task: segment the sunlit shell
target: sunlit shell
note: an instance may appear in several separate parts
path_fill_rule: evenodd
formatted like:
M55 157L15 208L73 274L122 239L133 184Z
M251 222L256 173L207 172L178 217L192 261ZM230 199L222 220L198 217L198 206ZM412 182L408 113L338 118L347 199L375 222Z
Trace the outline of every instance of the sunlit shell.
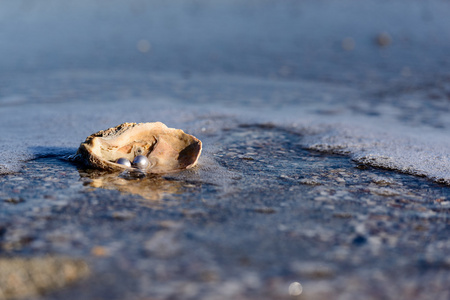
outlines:
M89 167L111 171L119 171L128 169L128 167L115 162L120 158L125 158L132 162L137 155L143 155L147 157L150 162L149 167L144 172L157 174L174 172L193 167L197 162L202 150L202 145L201 141L191 135L185 133L179 129L169 128L161 122L156 122L152 123L125 123L113 128L100 131L89 136L80 146L77 153L77 157Z

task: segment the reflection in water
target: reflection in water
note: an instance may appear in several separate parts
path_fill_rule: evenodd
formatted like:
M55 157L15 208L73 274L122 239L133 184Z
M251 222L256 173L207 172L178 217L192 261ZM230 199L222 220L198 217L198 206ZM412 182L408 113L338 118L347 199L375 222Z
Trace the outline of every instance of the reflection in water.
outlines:
M187 187L192 187L192 185L185 182L170 180L157 175L146 175L138 171L110 172L88 169L78 169L80 176L86 183L88 185L94 188L99 188L113 190L117 190L123 193L128 194L138 195L147 200L149 200L153 203L161 200L168 195L181 194L185 191Z

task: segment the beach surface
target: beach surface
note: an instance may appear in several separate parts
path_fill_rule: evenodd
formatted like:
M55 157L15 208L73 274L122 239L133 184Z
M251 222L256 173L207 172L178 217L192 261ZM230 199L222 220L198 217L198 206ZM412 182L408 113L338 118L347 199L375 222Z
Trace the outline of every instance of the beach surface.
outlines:
M450 241L450 20L450 4L444 1L299 1L171 1L136 1L68 1L64 6L56 1L17 1L4 3L0 15L0 39L6 42L0 45L0 277L0 299L412 299L448 299L450 295ZM150 122L159 121L193 135L203 142L202 156L194 169L167 175L136 178L89 169L67 159L90 134L126 122Z

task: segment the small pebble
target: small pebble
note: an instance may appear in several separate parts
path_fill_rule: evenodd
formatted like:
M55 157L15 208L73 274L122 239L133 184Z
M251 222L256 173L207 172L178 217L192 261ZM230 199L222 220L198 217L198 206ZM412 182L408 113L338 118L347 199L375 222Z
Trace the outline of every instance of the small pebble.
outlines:
M110 214L110 215L113 219L120 220L126 220L131 219L135 217L135 215L133 212L129 211L115 211Z
M390 34L386 32L382 32L378 34L375 39L376 43L381 47L385 47L391 44L392 42L392 38Z
M108 249L102 246L94 246L91 250L91 254L95 256L102 257L109 256L109 252Z
M24 202L24 199L20 198L8 198L3 200L5 201L3 202L13 204L18 204Z
M168 258L173 257L177 255L181 252L182 248L177 235L175 231L162 230L157 232L147 241L144 244L145 249L147 254L155 257L162 258Z

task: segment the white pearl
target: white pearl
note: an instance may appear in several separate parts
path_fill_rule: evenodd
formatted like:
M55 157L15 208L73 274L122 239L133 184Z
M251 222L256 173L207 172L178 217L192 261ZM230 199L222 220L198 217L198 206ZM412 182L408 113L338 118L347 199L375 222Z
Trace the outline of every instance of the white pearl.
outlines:
M147 157L142 155L139 155L134 158L133 163L134 166L140 169L147 169L149 167L150 163Z
M116 163L119 164L123 165L127 167L131 167L131 163L128 159L124 158L121 158L117 159Z

